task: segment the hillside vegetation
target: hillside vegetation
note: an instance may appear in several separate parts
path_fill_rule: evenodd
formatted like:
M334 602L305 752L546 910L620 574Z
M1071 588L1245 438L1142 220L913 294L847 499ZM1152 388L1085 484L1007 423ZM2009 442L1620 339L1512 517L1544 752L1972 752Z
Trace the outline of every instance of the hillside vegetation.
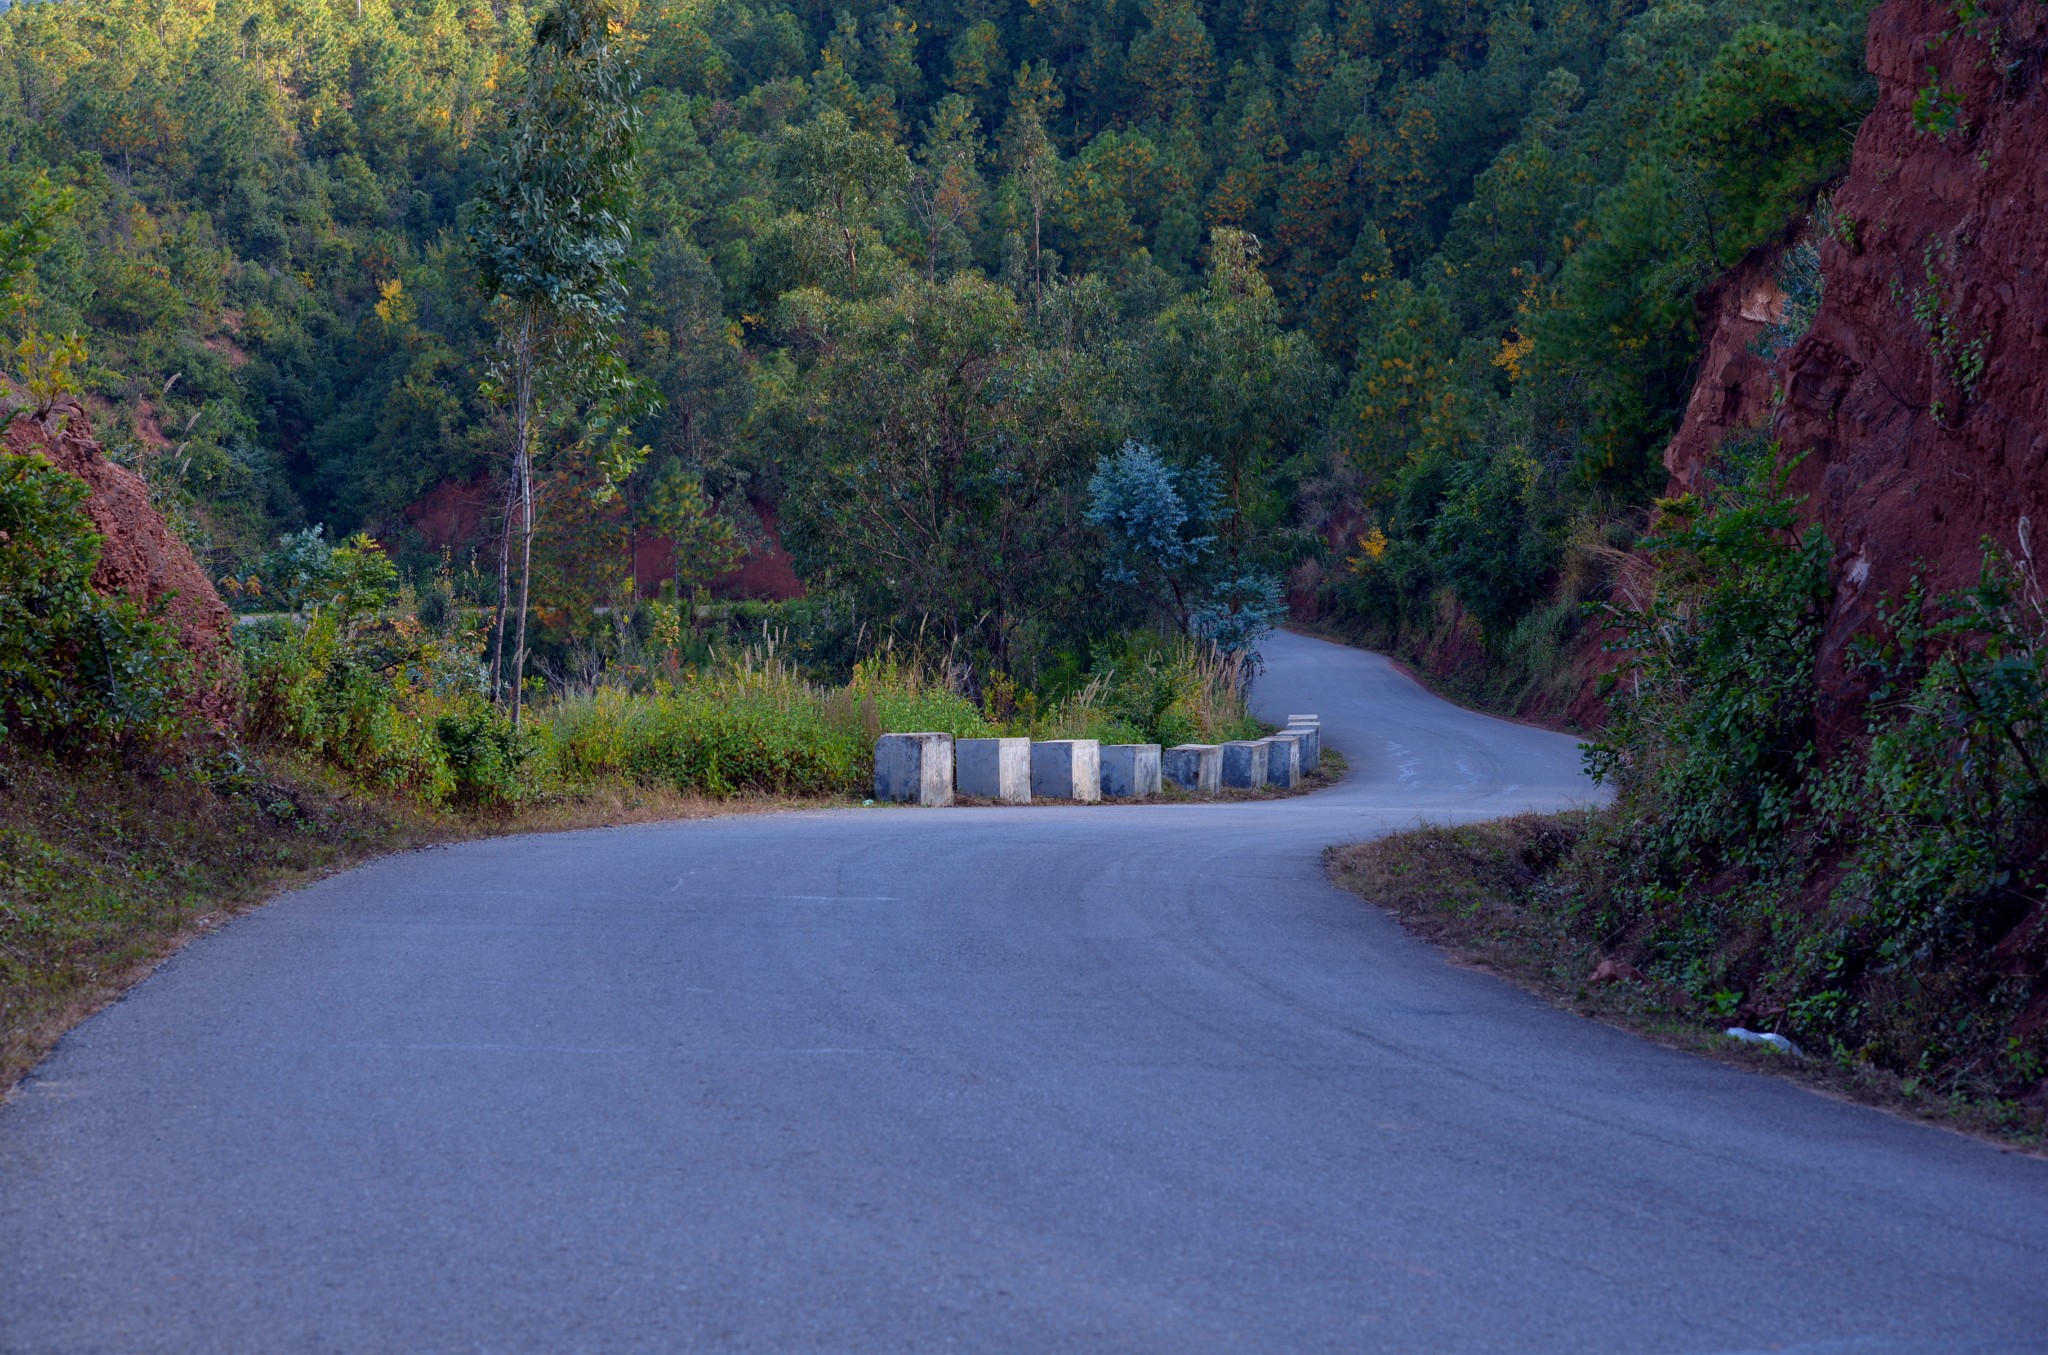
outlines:
M1173 610L1171 582L1237 611L1284 582L1389 644L1415 644L1450 617L1496 651L1540 667L1662 476L1657 458L1690 384L1696 292L1751 248L1794 232L1846 154L1867 101L1860 0L1399 3L1340 0L876 6L644 2L612 11L641 116L616 343L628 371L651 387L617 503L573 409L546 433L538 595L557 646L633 588L627 533L669 531L699 485L712 513L758 541L757 507L780 504L805 582L848 602L847 628L955 641L977 668L1037 677L1102 634ZM430 566L402 511L438 483L498 475L508 454L507 407L494 397L492 322L463 222L507 136L537 10L476 3L58 3L0 16L0 218L64 194L27 312L39 332L85 336L84 386L116 458L143 469L218 577L247 578L284 529L373 530L415 575ZM1084 512L1097 462L1128 438L1156 449L1216 544L1188 578L1096 587L1111 540Z

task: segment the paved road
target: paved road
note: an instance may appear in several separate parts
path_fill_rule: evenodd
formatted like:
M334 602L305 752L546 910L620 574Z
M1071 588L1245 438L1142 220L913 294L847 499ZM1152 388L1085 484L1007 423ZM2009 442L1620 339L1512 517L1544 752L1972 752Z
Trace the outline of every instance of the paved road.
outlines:
M1316 849L1413 822L1565 804L1588 794L1568 739L1456 711L1370 655L1283 636L1260 696L1269 713L1318 709L1354 771L1338 789L1287 802L1229 806L804 813L503 840L392 858L299 892L189 947L127 999L77 1030L0 1113L0 1348L9 1351L1125 1351L1880 1352L2048 1350L2048 1165L1638 1042L1445 963L1322 877Z

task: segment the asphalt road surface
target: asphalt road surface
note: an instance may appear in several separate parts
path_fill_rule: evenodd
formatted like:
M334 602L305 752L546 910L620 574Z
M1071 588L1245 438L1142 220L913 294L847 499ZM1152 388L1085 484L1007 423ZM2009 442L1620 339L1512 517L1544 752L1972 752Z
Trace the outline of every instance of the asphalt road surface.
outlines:
M496 840L390 858L290 895L190 946L117 1005L77 1029L0 1112L0 1351L1189 1351L1815 1352L2048 1351L2048 1165L1635 1040L1450 964L1323 878L1318 848L1408 825L1568 804L1590 796L1570 739L1463 712L1428 695L1376 656L1281 636L1258 696L1268 715L1315 710L1353 770L1338 788L1284 802L1188 806L810 812Z

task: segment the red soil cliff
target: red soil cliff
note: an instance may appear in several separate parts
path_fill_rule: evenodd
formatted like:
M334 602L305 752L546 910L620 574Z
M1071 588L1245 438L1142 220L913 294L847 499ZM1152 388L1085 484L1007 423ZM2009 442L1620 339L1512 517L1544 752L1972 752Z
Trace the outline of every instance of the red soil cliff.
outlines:
M1760 424L1771 415L1776 375L1772 364L1752 347L1783 314L1786 299L1774 276L1784 250L1775 246L1758 250L1704 291L1697 306L1703 348L1699 374L1680 426L1663 458L1676 489L1697 489L1699 471L1730 433Z
M2020 519L2031 517L2037 542L2048 533L2048 91L2042 69L2048 50L2048 9L2030 0L1991 0L1967 28L1944 5L1921 0L1890 0L1872 14L1866 60L1879 82L1878 104L1858 132L1849 175L1834 196L1835 231L1822 243L1823 301L1808 333L1772 367L1745 351L1759 325L1741 318L1757 270L1738 271L1703 306L1708 352L1688 413L1666 459L1677 488L1684 488L1727 430L1767 414L1785 455L1803 457L1794 482L1837 547L1838 582L1819 667L1824 724L1840 731L1862 694L1843 659L1849 639L1872 623L1880 600L1899 597L1919 569L1936 593L1965 586L1978 576L1984 537L2016 551ZM1930 67L1941 91L1960 99L1959 120L1947 135L1917 126L1913 106L1931 84Z
M444 482L404 510L404 517L432 550L477 550L487 564L500 510L501 488L485 477L468 484ZM739 566L711 581L710 592L717 598L781 601L805 596L805 588L782 541L778 516L773 505L760 500L748 503L759 529L748 534L745 553ZM652 596L673 573L673 544L665 537L647 535L634 538L629 569L645 595Z
M7 450L17 455L36 454L84 481L91 492L84 506L104 544L91 582L95 590L106 595L124 594L167 622L196 661L197 677L191 699L196 712L219 727L231 723L235 715L233 687L223 673L231 615L203 570L150 502L147 486L137 475L108 461L95 439L84 410L75 404L58 408L52 421L60 423L54 435L35 419L17 419L6 429Z

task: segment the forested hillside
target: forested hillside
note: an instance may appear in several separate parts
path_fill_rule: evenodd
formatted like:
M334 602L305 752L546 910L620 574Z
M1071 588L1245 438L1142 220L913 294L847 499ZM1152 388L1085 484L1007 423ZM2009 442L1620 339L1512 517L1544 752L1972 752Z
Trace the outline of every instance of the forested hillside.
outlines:
M633 535L677 537L686 585L728 560L714 515L759 542L762 510L778 510L804 581L867 634L945 640L985 675L1084 663L1089 640L1147 619L1217 624L1270 607L1280 588L1401 645L1452 625L1500 656L1547 654L1663 479L1660 454L1691 384L1698 292L1755 247L1796 235L1839 170L1873 88L1862 68L1862 0L1656 0L1652 3L1371 0L941 0L892 6L642 0L617 10L613 37L637 80L637 147L617 351L647 398L594 433L590 406L567 404L542 433L537 599L558 640L635 586ZM482 485L478 573L487 574L510 418L466 211L503 149L533 35L530 10L455 0L49 0L0 15L0 219L51 238L7 323L24 369L82 335L78 384L116 457L142 472L218 577L249 577L288 530L372 531L417 575L435 565L404 511L439 484Z

